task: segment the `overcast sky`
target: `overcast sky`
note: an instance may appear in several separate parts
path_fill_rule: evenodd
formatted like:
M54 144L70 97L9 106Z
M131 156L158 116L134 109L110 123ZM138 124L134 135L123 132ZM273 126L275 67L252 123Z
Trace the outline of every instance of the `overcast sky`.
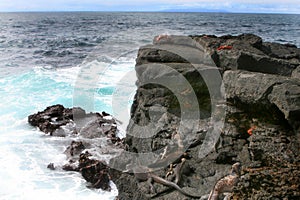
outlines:
M215 10L219 10L232 12L273 13L295 13L300 14L300 0L217 0L219 1L213 0L115 0L117 1L109 0L0 0L0 11L150 11L173 10L183 9L184 10L196 9Z

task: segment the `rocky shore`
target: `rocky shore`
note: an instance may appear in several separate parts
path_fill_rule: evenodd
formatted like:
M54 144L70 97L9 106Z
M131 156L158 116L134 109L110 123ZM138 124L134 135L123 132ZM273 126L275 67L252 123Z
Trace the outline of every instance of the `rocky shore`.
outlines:
M111 179L107 162L100 155L109 156L114 156L126 147L125 146L124 139L119 139L118 134L117 121L107 113L86 113L82 108L65 108L61 105L53 105L40 112L28 116L28 121L32 126L36 126L44 133L54 137L69 137L71 142L64 151L68 163L57 166L53 163L49 163L47 166L50 170L54 170L58 169L68 171L76 171L82 174L83 178L88 182L87 186L91 188L99 188L110 191L111 188L109 182Z
M224 36L220 37L205 35L187 37L162 35L154 38L153 44L141 47L136 60L137 90L131 110L131 116L125 139L118 138L118 122L107 113L87 113L79 108L70 109L57 105L48 108L42 112L29 116L28 120L31 125L36 126L42 131L53 136L71 136L75 138L65 152L68 156L68 164L60 167L66 170L77 170L89 182L91 187L109 190L108 180L113 180L119 191L118 199L124 200L131 199L207 199L218 181L230 173L231 166L237 163L241 163L241 170L237 177L238 182L227 197L233 199L300 199L300 49L291 44L264 43L260 37L250 34L243 34L238 36ZM105 162L95 155L104 152L103 145L96 145L92 141L102 139L108 147L107 151L115 152L115 157ZM177 185L179 189L164 183L159 178ZM227 195L220 192L217 199L222 199ZM48 168L57 169L51 163ZM182 193L187 193L197 197L188 196Z

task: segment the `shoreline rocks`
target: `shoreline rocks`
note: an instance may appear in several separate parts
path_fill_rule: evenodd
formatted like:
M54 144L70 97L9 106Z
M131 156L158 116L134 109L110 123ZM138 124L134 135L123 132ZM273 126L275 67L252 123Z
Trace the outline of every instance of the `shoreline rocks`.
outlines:
M109 153L111 148L111 153L121 151L125 148L124 139L120 139L117 135L118 134L117 123L113 117L106 113L86 113L82 108L65 108L61 105L55 105L47 107L44 111L28 116L28 121L32 126L36 126L43 132L52 137L70 137L70 144L63 153L66 155L68 163L57 166L53 163L48 164L47 168L54 170L61 169L67 171L74 171L79 172L88 183L88 187L110 191L111 189L109 183L112 178L109 172L110 168L108 165L107 161L103 160L100 158L95 158L96 155L89 152L100 152L98 153L104 152ZM101 144L104 143L107 149L102 150Z
M132 164L147 166L150 172L169 181L177 182L178 186L189 193L202 195L202 199L206 199L217 181L227 175L232 164L238 162L242 164L241 176L229 199L295 199L300 198L300 119L300 49L293 45L264 42L259 36L247 34L236 36L218 36L205 35L185 37L164 35L155 37L153 44L141 47L136 60L137 90L131 110L131 119L128 125L126 139L121 139L116 136L117 129L116 122L102 114L86 114L81 108L76 108L79 117L75 121L71 109L66 109L58 105L45 110L29 117L29 123L48 134L55 136L78 135L89 140L73 140L65 152L68 156L69 164L64 166L68 170L80 171L93 187L110 190L106 183L110 177L118 187L120 200L139 199L188 199L176 190L155 182L150 187L148 182L139 182L132 171L123 172L108 166L121 166L125 168ZM97 147L90 151L92 145L86 141L99 139L99 137L109 139L110 151L117 148L126 149L105 164L99 159L94 159L95 154L102 154L102 149ZM134 160L127 155L131 154L138 155ZM109 125L98 129L100 123ZM225 195L220 195L219 199L223 199ZM49 165L50 170L56 166ZM180 174L180 180L175 176ZM181 166L179 171L177 166Z
M259 72L269 74L274 74L284 76L291 76L292 72L299 66L300 50L294 45L265 42L258 36L251 34L240 34L242 35L235 36L227 35L219 37L207 35L195 36L191 37L203 46L211 56L217 66L223 70L244 70L252 72ZM232 50L228 51L218 50L218 47L223 46L232 46Z
M176 135L178 131L183 144L188 144L185 149L187 169L182 172L182 179L179 185L187 190L196 189L205 199L217 180L225 176L231 165L236 162L242 162L242 178L232 194L231 199L264 199L281 198L294 199L300 196L300 192L294 189L299 188L300 158L299 151L300 123L300 80L297 76L300 64L300 50L293 45L263 42L260 37L250 34L244 34L237 36L223 36L219 37L206 35L194 36L182 40L182 36L159 36L154 39L154 43L140 48L136 62L137 83L138 87L131 111L131 119L127 131L126 141L130 152L141 153L154 152L165 147L169 144L179 145ZM122 174L117 185L121 187L119 194L119 199L149 199L143 184L131 179L129 175ZM184 110L188 110L193 116L193 112L183 107L192 105L179 103L184 100L173 94L179 93L188 96L194 91L202 114L201 119L193 121L193 117L187 120L181 119ZM213 93L210 89L209 80L217 81L216 77L204 79L210 69L220 72L226 98L226 102L222 102L222 98L215 98L219 92ZM217 124L216 117L224 118L224 123L217 142L209 142L204 138L212 133ZM157 196L156 199L187 199L173 189L168 192ZM181 87L184 83L175 78L178 71L190 84L193 89ZM211 109L212 104L226 109L226 116L219 115ZM205 153L204 157L199 156L203 150L201 146L209 144L216 146ZM166 165L163 169L156 171L161 177L165 177L171 165ZM176 86L172 88L152 83L156 81L168 85L165 81L160 80L167 80ZM150 137L146 138L138 138L142 126ZM135 185L134 189L126 188L121 186L130 179L130 185ZM282 174L285 178L284 184L276 174ZM158 184L154 184L155 189L159 192L162 187ZM154 164L161 161L158 156L153 159ZM213 87L223 89L218 82ZM279 191L283 184L286 189L282 192ZM174 160L171 164L178 165L178 161ZM294 178L287 179L292 173ZM198 108L191 106L191 110ZM253 191L255 197L251 196Z

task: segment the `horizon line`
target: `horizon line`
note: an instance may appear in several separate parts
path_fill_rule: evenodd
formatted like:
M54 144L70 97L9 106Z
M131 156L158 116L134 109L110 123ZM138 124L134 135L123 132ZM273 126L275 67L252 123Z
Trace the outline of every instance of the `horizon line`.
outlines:
M174 10L176 11L168 10L153 10L155 11L148 10L150 11L144 10L146 11L130 10L25 10L5 11L1 11L0 9L0 13L60 13L65 12L69 13L74 12L74 13L79 12L87 12L85 13L92 12L98 12L107 13L111 12L116 13L116 12L123 13L211 13L230 14L279 14L296 15L300 15L300 13L277 12L248 12L238 11L238 12L222 10L222 11L215 10L209 11L196 11Z

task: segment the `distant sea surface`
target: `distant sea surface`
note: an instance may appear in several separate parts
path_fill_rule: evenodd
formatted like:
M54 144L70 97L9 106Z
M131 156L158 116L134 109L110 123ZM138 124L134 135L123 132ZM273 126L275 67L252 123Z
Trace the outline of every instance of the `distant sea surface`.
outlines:
M184 35L212 34L218 36L228 34L237 35L243 33L252 33L261 36L264 41L295 44L300 47L300 15L258 14L188 13L125 13L85 12L72 12L64 13L0 13L0 180L0 199L14 200L25 199L113 199L118 193L112 182L113 191L109 192L88 189L85 182L78 173L48 170L46 166L51 162L59 164L65 160L64 150L70 139L47 136L27 124L27 116L54 104L62 104L67 107L81 106L90 111L105 111L113 114L118 118L118 113L114 113L112 106L112 97L115 91L115 87L123 76L134 69L136 55L138 47L151 43L155 35L163 34ZM75 106L73 98L74 90L78 79L85 80L88 88L94 91L93 109L85 107L84 97L81 102L77 98ZM99 80L91 81L96 76L102 76ZM130 98L127 103L129 109L131 104ZM79 86L85 88L84 82ZM124 98L128 98L128 94L124 94Z

